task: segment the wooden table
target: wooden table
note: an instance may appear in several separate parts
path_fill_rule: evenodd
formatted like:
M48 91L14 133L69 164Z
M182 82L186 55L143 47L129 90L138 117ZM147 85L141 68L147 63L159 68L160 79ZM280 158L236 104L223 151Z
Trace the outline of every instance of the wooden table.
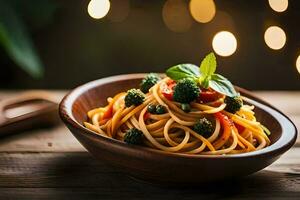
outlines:
M101 162L94 159L76 140L62 124L58 126L50 129L36 130L22 133L0 139L0 199L97 199L198 199L203 198L250 199L264 198L269 199L300 199L300 144L299 137L296 145L276 162L262 171L239 180L234 180L224 183L218 183L207 185L195 185L189 188L174 188L160 187L136 181L107 167ZM300 129L300 92L277 92L256 92L257 94L273 104L286 113ZM20 94L18 92L0 92L0 99ZM52 91L59 100L66 92L58 91Z

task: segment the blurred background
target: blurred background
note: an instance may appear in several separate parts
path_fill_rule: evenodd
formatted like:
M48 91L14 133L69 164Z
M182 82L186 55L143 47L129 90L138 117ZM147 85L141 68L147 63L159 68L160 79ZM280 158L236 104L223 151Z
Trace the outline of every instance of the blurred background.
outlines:
M218 72L230 79L233 83L252 90L300 90L300 30L299 26L300 16L300 1L292 0L254 0L250 1L234 0L101 0L29 0L25 1L9 0L0 0L0 89L69 89L92 80L112 75L128 73L147 72L164 72L166 68L181 63L191 63L198 64L206 54L212 51L216 53L218 61Z

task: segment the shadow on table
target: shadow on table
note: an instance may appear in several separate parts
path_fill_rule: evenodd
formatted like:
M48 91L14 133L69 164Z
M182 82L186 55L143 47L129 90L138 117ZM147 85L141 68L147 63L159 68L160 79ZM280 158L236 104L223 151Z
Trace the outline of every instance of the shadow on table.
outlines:
M185 186L174 186L170 187L146 183L142 181L134 179L116 171L108 166L96 160L86 153L77 153L76 157L74 154L66 155L62 158L57 158L55 166L53 169L57 177L51 181L56 187L60 185L64 182L64 187L77 188L72 195L79 194L82 198L88 194L93 196L104 197L106 196L112 199L127 198L131 199L134 197L137 199L172 199L176 198L185 199L200 197L211 198L221 197L230 199L234 197L268 197L286 195L286 191L290 191L289 195L292 197L299 195L299 191L300 175L264 170L252 175L239 179L234 179L206 184L193 184Z
M217 198L221 197L230 199L239 198L255 199L260 198L268 198L270 199L291 197L297 199L299 196L300 175L298 174L279 172L267 170L263 170L253 175L236 180L229 180L221 182L216 182L208 184L192 184L187 186L169 187L150 184L135 180L94 159L91 155L86 152L49 152L45 153L2 153L0 157L0 199L6 199L12 195L17 199L86 199L173 199L182 199Z

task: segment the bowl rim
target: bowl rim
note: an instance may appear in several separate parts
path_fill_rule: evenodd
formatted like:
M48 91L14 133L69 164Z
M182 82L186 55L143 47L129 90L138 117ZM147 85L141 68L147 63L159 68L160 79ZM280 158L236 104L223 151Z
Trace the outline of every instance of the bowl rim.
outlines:
M214 155L189 154L179 153L165 152L160 150L134 145L130 145L126 144L122 141L100 135L88 129L78 122L73 115L72 111L72 107L77 98L84 93L91 89L103 84L108 84L113 82L131 79L137 79L142 78L148 73L134 73L130 74L126 74L116 75L98 79L93 81L88 82L75 88L65 95L59 105L59 115L62 120L67 126L71 126L76 129L83 131L86 136L90 136L99 140L110 143L113 145L118 145L129 150L136 150L158 155L163 156L183 158L197 158L220 159L239 158L263 156L270 154L282 154L294 145L296 141L297 135L297 129L294 123L283 113L278 109L273 106L269 103L263 100L255 95L251 92L245 89L235 86L244 96L246 96L248 102L255 102L255 104L259 104L259 106L262 110L271 112L271 115L277 120L281 127L282 131L281 137L274 143L269 146L262 149L256 151L238 154Z

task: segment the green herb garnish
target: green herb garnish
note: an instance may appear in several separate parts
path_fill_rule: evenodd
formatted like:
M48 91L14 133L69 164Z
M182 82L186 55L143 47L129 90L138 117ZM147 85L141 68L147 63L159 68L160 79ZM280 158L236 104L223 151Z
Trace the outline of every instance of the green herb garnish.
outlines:
M188 78L192 80L203 88L209 88L209 87L218 92L227 96L232 97L239 96L239 93L236 92L233 85L232 84L228 79L221 75L215 73L217 65L215 54L211 52L211 53L206 56L202 61L199 67L195 65L191 64L181 64L174 66L170 68L166 71L167 76L176 81L186 78Z

